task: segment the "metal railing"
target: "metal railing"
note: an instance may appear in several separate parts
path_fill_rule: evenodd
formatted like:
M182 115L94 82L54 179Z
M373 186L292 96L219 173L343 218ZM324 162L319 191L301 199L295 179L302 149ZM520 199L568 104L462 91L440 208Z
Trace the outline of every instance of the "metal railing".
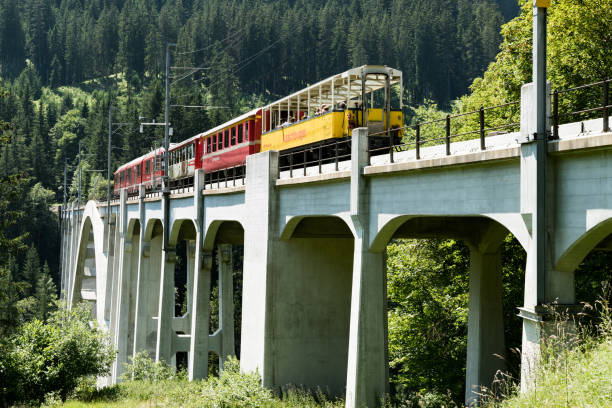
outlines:
M389 153L391 163L395 162L393 152L397 152L414 149L418 161L421 157L421 147L426 144L432 145L438 142L444 143L446 155L451 155L450 144L456 139L475 134L479 135L481 150L486 150L486 141L487 133L512 130L520 127L520 122L507 122L493 126L487 126L487 112L496 110L507 109L520 104L520 100L489 107L482 107L477 110L458 114L450 115L440 119L419 123L392 130L404 133L404 140L407 132L414 131L414 139L397 143L390 138L390 144L383 147L377 147L369 149L369 156L380 154ZM373 136L386 135L387 131L369 135ZM458 131L453 132L453 124ZM512 118L515 114L511 114L507 117ZM470 123L471 119L476 123Z
M279 157L279 172L289 171L289 176L293 178L293 172L301 169L305 177L307 167L315 164L318 168L318 173L321 174L323 165L333 163L336 172L339 168L339 162L343 160L349 160L351 156L351 138L345 138L341 139L337 139L314 146L281 154Z
M612 106L610 103L609 94L610 83L612 79L608 79L593 83L562 90L556 90L551 94L552 98L552 113L551 117L552 123L552 139L559 139L559 126L561 124L561 119L569 118L580 119L593 119L591 114L595 112L602 111L601 116L603 120L603 132L610 131L609 122L609 117ZM583 97L586 92L586 106L582 105L582 109L568 112L559 112L560 104L560 97L570 93L577 97L580 91ZM598 98L596 94L599 89L601 90L600 105L592 106ZM567 123L571 120L567 120L562 123Z
M221 188L222 182L224 185L223 187L236 186L236 181L243 180L246 176L246 164L241 165L232 167L208 173L205 174L205 188L206 190L206 185L210 185L212 189L214 185L217 184L217 188Z

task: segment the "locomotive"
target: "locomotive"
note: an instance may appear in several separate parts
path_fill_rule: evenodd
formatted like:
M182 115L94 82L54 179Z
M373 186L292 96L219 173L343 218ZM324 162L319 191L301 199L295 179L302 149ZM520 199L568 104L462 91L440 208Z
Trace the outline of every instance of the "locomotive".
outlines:
M252 110L223 124L178 143L170 144L168 162L170 188L193 180L195 170L202 169L208 174L233 169L240 176L248 155L269 150L276 150L287 153L303 150L317 151L328 156L339 152L328 149L329 141L351 138L353 128L368 127L370 147L388 146L398 141L403 120L401 96L403 92L401 71L384 66L364 65L335 75L263 107ZM119 167L114 174L114 192L117 196L122 188L127 188L129 194L134 194L142 183L148 191L159 188L164 174L162 162L165 151L160 147ZM392 86L399 86L399 92L394 100L392 92Z

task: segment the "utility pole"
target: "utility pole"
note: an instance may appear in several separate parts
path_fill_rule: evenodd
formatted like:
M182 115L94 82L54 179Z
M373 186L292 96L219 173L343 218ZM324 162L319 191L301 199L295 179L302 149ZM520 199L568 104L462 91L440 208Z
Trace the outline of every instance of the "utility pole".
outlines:
M66 207L66 199L67 179L67 159L65 158L64 174L63 189L63 208L65 211Z
M164 167L163 186L164 214L163 237L163 251L167 250L169 238L169 199L170 195L169 176L169 138L170 124L169 120L170 112L170 80L169 76L170 66L170 47L177 44L167 43L166 48L165 84L165 106L164 141Z
M166 48L165 82L165 112L164 135L164 166L163 189L163 194L166 195L170 193L169 180L169 132L170 124L169 120L170 110L170 83L169 79L170 63L170 47L177 45L173 43L167 43Z
M107 203L106 220L107 228L110 224L110 211L111 181L111 150L112 128L112 106L109 98L109 114L108 137L107 160Z
M78 207L80 211L81 203L81 141L79 141L79 149L78 164L79 168L78 175Z
M547 232L546 175L547 169L547 143L548 135L546 126L547 120L547 94L546 62L547 54L547 8L550 7L551 0L533 0L533 61L532 72L535 89L536 127L536 192L537 196L536 205L536 238L537 302L541 304L546 302Z

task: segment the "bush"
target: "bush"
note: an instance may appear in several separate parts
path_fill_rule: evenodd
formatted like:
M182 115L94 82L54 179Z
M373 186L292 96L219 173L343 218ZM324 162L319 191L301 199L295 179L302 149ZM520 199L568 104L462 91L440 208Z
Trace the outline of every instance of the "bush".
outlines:
M90 305L82 304L69 310L62 306L53 313L46 324L36 319L23 325L5 346L0 370L10 370L12 374L12 389L6 391L1 389L3 401L7 404L18 402L42 402L47 394L57 394L63 401L74 390L82 377L105 375L109 373L110 366L115 357L115 353L105 333L90 323Z
M147 381L155 381L168 380L177 378L180 374L175 373L172 367L162 361L156 362L149 357L147 351L140 351L131 359L131 363L124 364L126 369L122 376L122 380Z

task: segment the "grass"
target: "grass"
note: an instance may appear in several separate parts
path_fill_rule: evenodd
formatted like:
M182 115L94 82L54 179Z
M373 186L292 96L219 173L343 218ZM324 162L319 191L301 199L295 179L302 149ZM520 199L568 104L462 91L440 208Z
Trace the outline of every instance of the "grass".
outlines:
M145 380L133 381L125 381L117 385L99 390L91 383L81 386L73 398L63 403L49 400L47 406L68 408L87 407L108 408L131 407L227 407L306 408L313 407L338 408L344 406L344 401L339 399L330 399L322 393L313 393L297 388L289 387L283 390L282 395L278 396L260 385L260 376L256 373L243 374L239 372L237 360L234 359L226 368L220 377L211 377L206 380L189 382L184 378L174 378L156 381Z
M601 301L599 305L600 321L597 327L577 325L577 334L559 334L550 338L542 348L541 364L535 375L535 380L531 388L522 395L517 384L506 385L506 398L493 397L487 406L494 408L548 407L552 408L581 407L612 408L612 314L608 303ZM567 327L567 321L557 321L557 327Z
M260 376L256 373L242 374L239 370L239 363L235 358L226 362L226 368L220 376L201 381L188 382L185 378L160 369L157 364L143 358L138 364L132 365L133 374L144 374L143 380L127 381L97 391L93 382L80 387L73 398L65 403L49 401L47 406L71 408L89 407L106 408L134 407L245 407L294 408L324 407L329 408L344 407L343 399L332 399L320 392L313 393L294 387L284 388L280 396L260 386ZM535 374L534 384L528 392L521 394L517 383L500 381L501 394L484 393L482 405L490 408L573 407L612 408L612 311L606 302L599 302L599 324L595 327L578 325L576 333L566 334L558 330L542 347L541 365ZM440 406L438 402L430 404L426 402L399 404L403 407L417 406L426 407ZM153 381L145 378L154 372L157 377L168 375L172 378ZM556 321L556 327L567 327L567 320Z

